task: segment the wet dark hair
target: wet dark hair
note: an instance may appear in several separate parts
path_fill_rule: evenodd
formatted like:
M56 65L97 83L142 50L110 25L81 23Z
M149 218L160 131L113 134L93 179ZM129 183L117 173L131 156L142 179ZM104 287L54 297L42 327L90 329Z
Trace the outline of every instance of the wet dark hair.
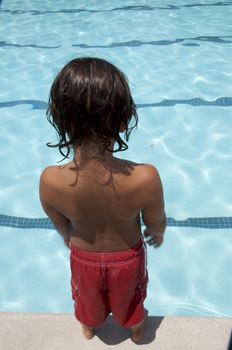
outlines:
M47 118L56 130L60 141L56 144L46 143L50 147L58 147L60 152L64 158L68 158L70 151L73 147L81 146L85 141L91 139L95 140L99 148L100 154L104 156L105 150L116 152L128 149L127 145L120 136L120 128L125 127L125 138L128 142L131 131L138 125L138 118L134 101L133 101L126 77L121 71L112 64L102 59L96 58L82 57L71 61L59 72L52 85L49 98L49 102L47 112ZM119 146L116 150L109 149L112 139L116 141ZM132 119L134 119L133 125L129 126Z

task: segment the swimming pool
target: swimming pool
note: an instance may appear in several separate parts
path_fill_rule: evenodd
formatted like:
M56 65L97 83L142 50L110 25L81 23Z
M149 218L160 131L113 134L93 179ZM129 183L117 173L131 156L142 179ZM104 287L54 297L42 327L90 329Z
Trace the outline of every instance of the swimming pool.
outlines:
M151 315L232 317L232 283L231 279L232 261L232 209L231 205L232 115L232 72L231 68L232 46L232 1L172 1L172 5L167 1L89 1L87 6L80 1L23 1L2 0L0 18L1 27L0 52L1 57L0 134L1 189L0 194L0 311L39 312L72 312L68 252L46 218L40 206L38 194L39 175L43 168L60 160L59 153L46 147L46 142L56 141L56 136L45 118L46 106L50 85L59 69L69 60L78 56L98 56L111 61L127 74L140 119L138 130L131 137L128 150L120 156L139 162L148 162L157 166L163 180L168 221L164 245L158 250L148 249L148 257L150 280L146 304Z

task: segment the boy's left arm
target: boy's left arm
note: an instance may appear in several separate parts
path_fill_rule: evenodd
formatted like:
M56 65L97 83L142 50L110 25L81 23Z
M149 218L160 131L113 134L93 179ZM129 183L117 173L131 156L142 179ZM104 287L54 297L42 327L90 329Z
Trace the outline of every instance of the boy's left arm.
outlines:
M51 197L52 196L50 187L49 186L49 182L45 173L44 171L41 175L40 180L40 190L39 188L40 200L41 204L44 211L50 219L58 232L63 238L66 245L69 247L70 237L70 233L69 235L71 221L57 210L51 202L52 202Z

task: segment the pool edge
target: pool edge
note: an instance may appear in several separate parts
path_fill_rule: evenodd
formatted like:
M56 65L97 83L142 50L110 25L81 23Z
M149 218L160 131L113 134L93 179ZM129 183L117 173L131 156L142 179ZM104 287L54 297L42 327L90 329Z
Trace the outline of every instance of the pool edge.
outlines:
M95 347L96 350L101 349L126 349L138 349L138 346L131 342L129 331L121 328L115 324L111 315L106 322L104 328L98 330L96 335L90 342L84 339L79 325L72 315L68 314L63 314L7 313L0 313L0 348L8 350L24 349L37 350L49 350L54 349L59 350L89 349ZM140 346L144 347L147 350L156 348L160 350L185 350L192 349L203 350L207 349L216 350L227 349L231 332L232 318L198 318L194 317L190 318L180 317L155 317L149 316L147 323L147 327L143 341Z

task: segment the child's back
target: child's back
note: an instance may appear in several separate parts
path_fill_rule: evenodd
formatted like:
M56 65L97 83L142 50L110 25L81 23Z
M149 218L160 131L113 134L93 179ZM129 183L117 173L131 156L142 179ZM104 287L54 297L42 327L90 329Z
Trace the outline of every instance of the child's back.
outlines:
M151 195L154 194L154 198L159 205L150 220L153 221L153 226L159 221L159 216L162 215L162 196L159 178L157 173L153 167L149 165L138 164L125 160L111 157L103 163L93 160L89 162L85 170L71 170L76 167L73 161L64 166L47 168L44 172L41 181L43 181L43 196L49 196L48 201L54 204L57 210L70 220L70 235L72 243L81 249L92 251L119 251L127 249L133 246L141 238L140 213L143 208L143 218L145 222L150 219L146 216L146 208L149 204Z

